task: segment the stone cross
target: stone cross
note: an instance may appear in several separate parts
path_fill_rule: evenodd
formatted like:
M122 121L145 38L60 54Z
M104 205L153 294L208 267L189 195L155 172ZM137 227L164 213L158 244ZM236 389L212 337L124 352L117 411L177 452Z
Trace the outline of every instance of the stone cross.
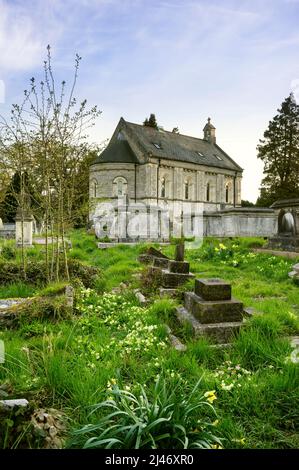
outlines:
M184 241L180 241L176 246L175 253L175 260L178 261L184 261L184 254L185 248Z

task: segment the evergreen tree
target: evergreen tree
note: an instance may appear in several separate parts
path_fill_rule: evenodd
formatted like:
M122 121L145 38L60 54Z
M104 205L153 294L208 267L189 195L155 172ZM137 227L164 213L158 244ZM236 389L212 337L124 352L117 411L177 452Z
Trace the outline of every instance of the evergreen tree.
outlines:
M3 222L12 223L15 221L16 213L18 205L17 196L20 192L21 186L21 179L19 173L15 173L12 178L8 188L4 199L1 204L0 209L0 215L3 221Z
M262 181L260 191L260 196L257 201L257 205L262 206L270 206L275 200L299 197L299 106L291 93L284 101L278 110L278 114L270 121L267 129L264 133L264 139L261 140L257 148L258 152L258 158L262 160L264 164L264 177Z
M21 182L21 176L19 172L16 172L13 176L10 183L8 187L3 201L0 206L0 216L5 223L11 223L15 222L16 213L18 208L20 204ZM35 208L37 203L36 193L34 187L29 180L28 172L23 172L23 182L26 200L26 204L29 210Z
M241 203L241 207L254 207L255 205L255 204L247 200L242 200Z
M146 126L154 128L158 130L158 125L156 119L155 114L151 113L149 118L146 118L144 122L143 123L144 126Z

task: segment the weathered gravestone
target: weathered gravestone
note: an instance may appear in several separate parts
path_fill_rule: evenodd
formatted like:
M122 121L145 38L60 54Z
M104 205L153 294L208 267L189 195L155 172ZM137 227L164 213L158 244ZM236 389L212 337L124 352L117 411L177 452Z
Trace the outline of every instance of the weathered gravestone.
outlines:
M146 251L146 252L139 255L138 260L139 262L147 264L153 263L155 259L164 259L168 260L169 258L161 252L155 248L153 247L149 247Z
M22 246L27 247L32 247L33 224L33 216L27 212L22 211L19 207L16 216L16 234L15 232L16 240L16 246L18 247Z
M293 252L299 252L299 198L295 199L281 200L275 202L271 207L275 212L277 216L277 225L278 227L277 234L269 239L267 248Z
M292 270L289 274L289 277L293 279L293 280L298 282L299 284L299 263L295 264L292 268Z
M176 246L175 253L175 260L168 259L162 258L155 258L153 264L151 268L151 274L155 277L159 277L161 286L160 291L160 295L163 296L167 295L172 296L176 294L176 289L182 285L190 279L194 278L193 274L189 272L189 263L184 260L184 243L182 242Z
M177 308L177 317L180 322L190 324L195 337L201 337L206 336L214 343L228 343L239 330L243 323L244 310L243 309L243 303L231 297L231 285L220 279L196 279L194 292L185 292L184 306Z

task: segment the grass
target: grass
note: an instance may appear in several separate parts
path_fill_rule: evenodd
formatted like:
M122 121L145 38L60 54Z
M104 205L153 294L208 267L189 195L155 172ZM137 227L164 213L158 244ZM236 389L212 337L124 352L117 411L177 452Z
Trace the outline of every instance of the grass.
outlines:
M120 429L124 426L132 426L132 420L150 427L150 422L144 422L139 391L150 408L157 398L163 404L160 417L168 416L164 412L163 392L158 390L156 384L162 382L171 405L174 401L171 391L175 388L176 399L181 402L189 396L192 389L197 385L198 403L205 393L216 391L210 407L195 408L191 422L181 414L176 422L184 427L183 435L196 440L200 436L195 424L207 423L207 429L218 439L224 448L298 448L299 396L299 381L298 366L288 361L292 349L287 336L298 334L299 289L287 276L293 261L264 254L250 254L252 246L263 246L264 239L246 239L222 240L208 239L200 249L185 253L193 272L200 277L221 277L231 282L234 296L259 312L247 324L228 350L211 348L207 340L194 341L189 331L178 326L174 314L176 303L169 299L157 299L154 295L146 308L139 305L132 292L140 284L136 276L142 268L136 259L145 246L120 246L103 250L96 249L94 238L81 231L74 231L70 236L73 247L68 255L102 269L103 274L94 291L77 292L77 309L81 314L55 324L37 320L14 331L0 331L0 339L5 340L6 362L0 365L0 382L9 384L11 397L26 397L42 408L53 407L63 410L68 418L68 433L66 446L81 447L96 442L91 438L109 439L116 448L125 445L133 446L134 429L129 444L123 431L113 434L113 429ZM101 405L112 397L120 408L129 405L115 396L117 390L126 390L134 396L138 403L133 414L128 410L128 421L117 421L107 437L103 425L109 423L111 408ZM33 295L34 289L24 283L0 287L0 297L13 297L23 292L24 296ZM187 344L187 350L184 354L174 350L167 341L166 322ZM128 287L121 296L108 293L122 281ZM45 295L55 294L63 288L63 284L49 286L43 290ZM173 245L163 248L166 254L174 255ZM157 446L167 446L162 439L157 439ZM145 447L150 445L149 436L146 432ZM173 448L185 445L172 442ZM32 250L31 258L40 256ZM161 435L159 427L153 437ZM0 446L5 446L0 433ZM126 443L112 442L114 438ZM171 432L168 427L163 434Z
M36 288L27 284L23 282L17 282L4 286L0 286L0 298L4 299L11 298L15 298L19 297L24 298L33 296L36 290Z

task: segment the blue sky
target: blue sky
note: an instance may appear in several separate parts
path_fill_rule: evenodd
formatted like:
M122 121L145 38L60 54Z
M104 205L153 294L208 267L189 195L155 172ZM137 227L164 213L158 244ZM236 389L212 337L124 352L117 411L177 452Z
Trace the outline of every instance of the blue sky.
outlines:
M299 0L89 0L35 0L29 1L0 0L0 113L5 114L11 102L19 102L31 76L40 77L47 44L51 43L56 76L67 81L71 79L74 54L78 52L82 57L77 92L78 99L87 98L91 105L98 104L102 114L90 137L99 143L110 137L120 117L140 124L152 111L156 114L159 124L168 129L178 126L181 133L202 137L202 130L208 115L216 127L217 143L225 150L244 168L243 198L255 201L262 174L262 164L256 158L256 146L270 120L283 100L296 85L295 94L299 97L298 85L299 73ZM1 99L3 84L5 88L5 100Z

